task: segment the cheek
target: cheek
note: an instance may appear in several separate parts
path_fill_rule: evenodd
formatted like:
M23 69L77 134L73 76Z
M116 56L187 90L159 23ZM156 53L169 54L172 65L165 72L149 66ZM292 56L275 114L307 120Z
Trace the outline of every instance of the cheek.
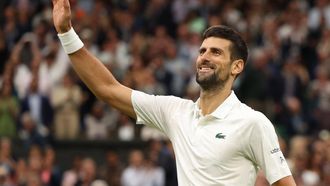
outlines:
M227 76L231 74L232 70L231 66L226 64L220 64L222 65L218 65L218 70L220 73L221 77L223 77Z

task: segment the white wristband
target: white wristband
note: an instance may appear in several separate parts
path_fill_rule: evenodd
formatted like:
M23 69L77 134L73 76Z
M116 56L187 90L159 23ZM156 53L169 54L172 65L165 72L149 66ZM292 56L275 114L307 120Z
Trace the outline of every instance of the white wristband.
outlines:
M58 36L62 45L64 50L67 54L71 54L82 48L84 45L83 43L72 27L71 28L68 32L58 34Z

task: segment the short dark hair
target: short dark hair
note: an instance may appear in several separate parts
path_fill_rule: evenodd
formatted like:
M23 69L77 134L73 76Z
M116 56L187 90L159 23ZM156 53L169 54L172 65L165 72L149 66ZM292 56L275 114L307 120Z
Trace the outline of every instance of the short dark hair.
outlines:
M227 26L221 25L216 25L208 28L203 34L203 40L207 38L212 37L222 38L231 41L232 44L230 48L231 56L231 60L243 59L245 65L247 60L248 55L248 51L246 43L237 31Z

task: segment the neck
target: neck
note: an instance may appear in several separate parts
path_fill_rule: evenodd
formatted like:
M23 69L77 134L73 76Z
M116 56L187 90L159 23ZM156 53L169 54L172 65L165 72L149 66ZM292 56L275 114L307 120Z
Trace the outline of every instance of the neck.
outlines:
M201 90L199 104L199 106L204 116L209 114L213 112L218 106L222 104L227 97L231 94L231 85L230 87L228 83L225 86L220 89L210 90Z

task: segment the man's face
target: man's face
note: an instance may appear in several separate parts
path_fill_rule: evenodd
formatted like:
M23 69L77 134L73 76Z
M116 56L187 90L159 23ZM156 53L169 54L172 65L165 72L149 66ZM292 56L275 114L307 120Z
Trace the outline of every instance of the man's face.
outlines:
M228 80L230 76L231 71L230 48L231 43L229 40L213 37L209 37L204 40L200 48L200 52L196 64L197 72L196 76L196 80L203 90L212 90L221 88L225 85Z

